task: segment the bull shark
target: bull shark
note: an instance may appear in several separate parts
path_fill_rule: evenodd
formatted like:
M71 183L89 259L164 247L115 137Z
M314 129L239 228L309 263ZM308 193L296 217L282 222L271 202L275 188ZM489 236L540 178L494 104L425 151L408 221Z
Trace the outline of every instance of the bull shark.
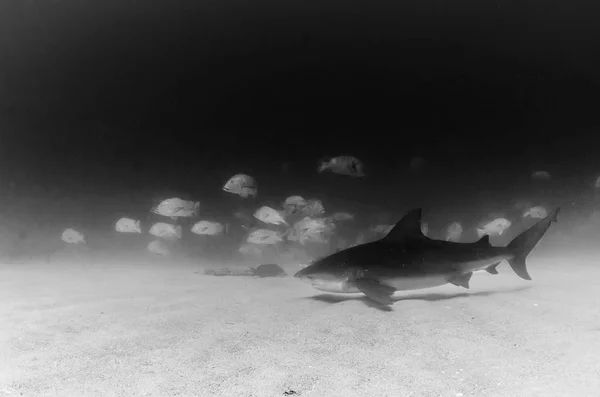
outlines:
M505 247L492 246L487 235L472 243L461 243L431 239L421 232L421 220L422 210L418 208L407 213L392 229L385 237L379 240L343 250L318 260L296 273L294 277L310 283L317 290L336 293L363 293L371 300L385 306L392 305L393 292L428 288L444 285L448 283L468 289L471 276L475 271L484 270L491 274L498 274L497 267L503 260L507 260L514 272L522 279L531 280L526 265L526 258L546 232L552 222L556 222L556 218L560 208L557 208L534 225L517 236Z

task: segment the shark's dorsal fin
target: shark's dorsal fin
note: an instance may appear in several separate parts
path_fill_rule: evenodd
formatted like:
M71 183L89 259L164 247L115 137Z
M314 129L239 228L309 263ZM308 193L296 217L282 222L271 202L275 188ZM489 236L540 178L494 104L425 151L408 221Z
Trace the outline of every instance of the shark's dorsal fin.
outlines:
M480 246L490 246L491 244L490 245L489 235L484 235L474 244L476 244Z
M421 230L421 223L422 209L418 208L410 211L391 229L384 239L390 241L398 242L407 240L422 239L424 236Z

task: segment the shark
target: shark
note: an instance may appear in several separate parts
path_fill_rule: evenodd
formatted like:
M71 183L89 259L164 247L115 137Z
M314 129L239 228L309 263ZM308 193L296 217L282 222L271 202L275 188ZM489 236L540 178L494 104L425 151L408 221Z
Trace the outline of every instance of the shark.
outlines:
M393 305L392 295L397 291L416 290L451 284L468 289L471 277L475 271L486 271L491 274L498 274L497 267L501 262L506 260L515 273L522 279L531 280L526 263L526 258L542 238L552 223L557 221L558 208L517 236L505 247L491 246L488 234L471 243L462 243L432 239L424 235L421 228L422 208L417 208L410 211L394 226L386 236L376 241L342 250L315 261L295 274L294 277L311 284L314 289L332 293L362 293L372 301L385 306Z

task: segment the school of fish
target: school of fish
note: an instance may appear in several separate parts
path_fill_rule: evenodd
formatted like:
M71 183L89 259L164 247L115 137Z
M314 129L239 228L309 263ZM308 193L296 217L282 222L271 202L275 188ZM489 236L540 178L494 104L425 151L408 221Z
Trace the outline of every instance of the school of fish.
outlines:
M281 206L258 205L253 215L239 211L231 213L242 228L246 230L247 235L240 243L238 251L241 255L260 256L266 247L296 245L301 248L309 244L329 244L343 225L356 219L355 214L341 210L332 212L328 216L323 202L316 198L305 198L299 195L292 195L282 200ZM146 246L148 251L157 255L170 255L176 241L181 240L185 231L180 220L184 218L194 218L194 224L188 229L191 234L208 239L218 238L229 234L231 224L217 219L202 219L200 201L186 200L176 197L163 200L156 205L150 208L150 212L164 219L148 226L147 233L153 238ZM364 163L354 156L338 156L321 161L317 169L318 174L327 171L341 175L359 178L365 177ZM234 175L226 181L222 187L223 191L247 199L256 199L258 195L258 185L255 178L246 174L240 173ZM385 236L394 225L388 224L374 224L354 235L353 239L337 237L335 249L343 249L366 243ZM502 236L514 223L502 215L480 221L473 229L478 239L484 236ZM144 234L141 220L123 216L114 223L114 230L119 233ZM460 242L464 240L465 229L462 222L455 220L447 225L442 239L453 242ZM548 211L543 205L524 207L521 219L541 219L547 217ZM67 244L87 244L86 237L79 231L70 228L63 230L62 239ZM547 180L552 177L545 171L535 171L530 175L533 180ZM424 166L424 160L420 157L413 157L410 163L410 169L417 169ZM423 235L429 235L429 224L423 221L421 227ZM251 227L254 221L258 221L259 226ZM600 182L596 181L595 186L600 186Z

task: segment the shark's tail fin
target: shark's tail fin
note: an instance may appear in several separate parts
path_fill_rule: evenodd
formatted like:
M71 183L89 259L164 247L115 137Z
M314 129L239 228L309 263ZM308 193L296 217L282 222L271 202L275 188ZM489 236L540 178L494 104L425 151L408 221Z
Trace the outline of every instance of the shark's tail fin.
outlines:
M513 258L508 260L509 264L518 276L526 280L531 280L526 267L526 258L543 236L552 222L556 222L558 213L561 208L557 208L545 218L541 220L536 224L522 233L511 241L508 245L508 249L514 254Z

